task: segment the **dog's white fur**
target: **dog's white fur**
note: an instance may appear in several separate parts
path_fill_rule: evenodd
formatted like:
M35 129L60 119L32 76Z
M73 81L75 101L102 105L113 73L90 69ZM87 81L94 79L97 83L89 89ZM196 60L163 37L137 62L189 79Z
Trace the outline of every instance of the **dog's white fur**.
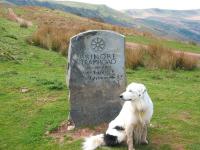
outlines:
M150 120L153 114L153 104L147 92L146 88L143 84L135 83L131 83L131 84L127 86L126 91L121 94L120 98L125 101L121 110L119 114L114 120L109 123L109 126L106 132L106 134L112 135L117 137L117 142L120 143L124 141L126 141L128 146L128 150L134 150L133 142L139 144L143 143L144 144L148 144L147 137L147 126L150 122ZM105 141L104 140L104 134L100 134L100 135L93 136L86 138L84 143L83 144L83 149L86 150L93 150L100 146L106 145ZM121 127L125 130L118 130L114 127L117 127L115 126Z

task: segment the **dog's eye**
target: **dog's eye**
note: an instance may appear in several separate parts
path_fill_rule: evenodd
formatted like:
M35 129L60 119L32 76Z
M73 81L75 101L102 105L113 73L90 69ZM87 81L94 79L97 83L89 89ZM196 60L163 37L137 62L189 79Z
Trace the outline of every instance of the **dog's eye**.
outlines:
M129 90L129 92L134 92L131 90Z

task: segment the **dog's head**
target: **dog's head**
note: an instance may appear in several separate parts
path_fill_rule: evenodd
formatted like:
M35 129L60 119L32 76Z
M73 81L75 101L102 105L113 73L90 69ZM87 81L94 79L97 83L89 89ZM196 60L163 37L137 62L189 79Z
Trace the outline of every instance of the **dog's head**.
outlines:
M121 94L120 97L122 100L127 101L136 101L141 99L146 91L146 87L142 84L136 83L131 83L131 84L127 86L126 91Z

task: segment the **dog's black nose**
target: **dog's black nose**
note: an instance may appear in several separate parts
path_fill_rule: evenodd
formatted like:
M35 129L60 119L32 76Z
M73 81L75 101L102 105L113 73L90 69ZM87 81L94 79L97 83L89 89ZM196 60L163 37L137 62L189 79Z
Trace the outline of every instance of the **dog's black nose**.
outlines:
M121 95L118 97L123 98L123 96Z

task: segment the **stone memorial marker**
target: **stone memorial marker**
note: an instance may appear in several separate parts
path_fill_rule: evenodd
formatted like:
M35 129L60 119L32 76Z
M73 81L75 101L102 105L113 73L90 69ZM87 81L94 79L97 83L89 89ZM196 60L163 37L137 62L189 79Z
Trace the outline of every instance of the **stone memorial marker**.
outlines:
M91 31L83 32L71 38L69 47L68 60L68 84L70 92L69 93L69 99L71 108L70 112L70 116L74 123L76 127L84 126L89 125L94 125L105 122L108 122L115 118L119 112L121 108L121 102L119 98L120 93L125 90L126 78L125 73L125 69L124 46L125 48L124 36L115 32L104 30L93 30Z

